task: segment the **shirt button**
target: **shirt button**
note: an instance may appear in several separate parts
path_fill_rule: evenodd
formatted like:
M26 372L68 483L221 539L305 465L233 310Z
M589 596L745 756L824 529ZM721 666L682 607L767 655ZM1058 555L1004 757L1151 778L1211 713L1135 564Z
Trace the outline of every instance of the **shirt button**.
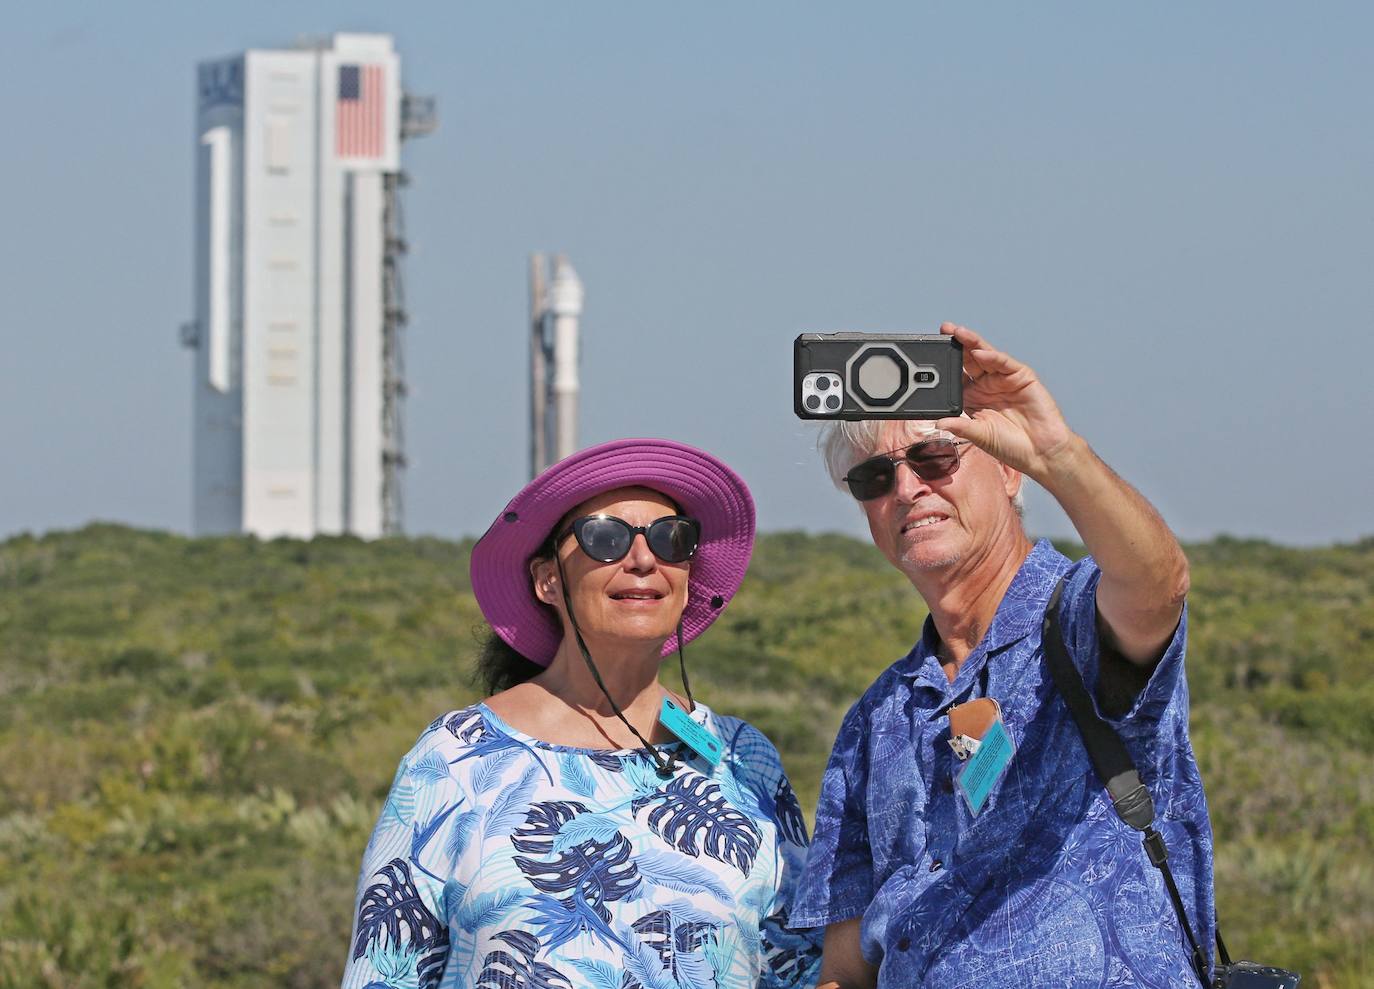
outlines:
M910 939L907 937L903 937L898 941L897 946L898 950L905 952L910 948Z
M942 869L943 868L942 861L938 859L933 859L929 867L929 872L933 873Z

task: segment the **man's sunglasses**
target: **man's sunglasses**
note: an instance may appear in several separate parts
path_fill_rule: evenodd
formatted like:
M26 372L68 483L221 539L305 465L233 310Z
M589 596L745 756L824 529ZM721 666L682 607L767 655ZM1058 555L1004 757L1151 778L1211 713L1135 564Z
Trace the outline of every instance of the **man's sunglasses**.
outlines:
M870 458L853 467L843 479L854 498L860 501L869 501L890 493L895 487L897 466L904 461L918 477L926 481L932 481L950 476L957 471L960 463L959 447L967 442L948 439L934 439L916 443L902 450L893 451Z
M661 562L676 564L690 560L696 551L700 537L700 523L695 519L680 515L664 516L645 526L633 526L621 519L610 515L599 514L577 518L555 538L555 544L560 543L570 534L574 534L581 549L591 558L603 563L613 563L625 557L630 550L637 535L644 534L649 548Z

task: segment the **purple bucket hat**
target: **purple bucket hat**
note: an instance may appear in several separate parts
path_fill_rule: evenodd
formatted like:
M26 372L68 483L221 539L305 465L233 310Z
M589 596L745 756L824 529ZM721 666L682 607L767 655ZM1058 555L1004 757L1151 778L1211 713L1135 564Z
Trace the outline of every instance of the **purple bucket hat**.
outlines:
M494 631L523 656L545 667L552 661L563 635L557 617L535 597L527 564L561 518L575 506L599 494L622 487L645 487L666 495L701 524L700 543L691 563L687 602L681 619L685 640L690 641L711 624L738 590L752 554L755 525L754 502L743 480L719 460L692 446L661 439L621 439L582 450L549 467L516 495L473 548L470 567L471 583L479 606ZM663 646L665 657L678 647L675 634Z

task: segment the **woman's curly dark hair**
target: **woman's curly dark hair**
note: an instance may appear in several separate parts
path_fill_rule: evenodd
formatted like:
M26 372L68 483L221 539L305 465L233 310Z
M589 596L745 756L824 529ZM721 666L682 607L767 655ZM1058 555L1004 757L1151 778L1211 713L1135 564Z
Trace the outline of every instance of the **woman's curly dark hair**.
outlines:
M511 646L493 630L486 626L475 663L474 680L483 690L486 696L490 696L527 681L544 672L545 668L531 661Z

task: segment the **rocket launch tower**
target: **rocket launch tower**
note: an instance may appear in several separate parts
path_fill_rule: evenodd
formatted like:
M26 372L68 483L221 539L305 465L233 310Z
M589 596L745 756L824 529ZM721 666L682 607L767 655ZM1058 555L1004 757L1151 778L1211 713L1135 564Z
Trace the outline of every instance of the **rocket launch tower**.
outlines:
M400 209L402 140L430 132L435 125L434 102L402 93L399 57L386 35L337 34L326 41L287 50L253 50L198 66L196 148L195 318L182 327L182 342L195 350L193 524L196 534L249 532L264 537L348 533L370 538L401 531L401 472L405 462L400 407L405 392L400 335L406 319L399 265L406 248Z

